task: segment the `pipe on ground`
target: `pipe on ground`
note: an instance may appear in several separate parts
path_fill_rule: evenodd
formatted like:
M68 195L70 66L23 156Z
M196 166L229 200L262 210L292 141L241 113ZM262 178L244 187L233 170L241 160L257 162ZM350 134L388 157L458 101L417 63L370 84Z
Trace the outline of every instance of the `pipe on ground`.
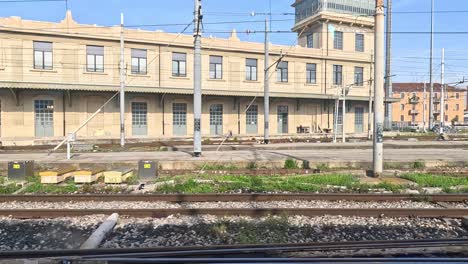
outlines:
M107 235L111 232L117 223L120 214L114 213L108 217L93 233L80 247L80 249L95 249L99 247L99 246Z

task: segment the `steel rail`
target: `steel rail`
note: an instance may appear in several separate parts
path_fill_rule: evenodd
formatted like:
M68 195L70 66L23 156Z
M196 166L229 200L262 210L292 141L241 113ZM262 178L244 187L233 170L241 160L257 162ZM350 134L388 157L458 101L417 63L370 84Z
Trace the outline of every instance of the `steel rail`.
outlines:
M457 246L464 245L468 245L468 239L449 239L447 240L404 240L382 241L359 241L337 242L319 242L292 244L275 244L235 245L194 246L168 247L142 248L111 248L89 249L41 250L0 251L0 259L15 258L21 257L26 258L61 257L65 256L80 256L86 258L119 256L120 257L171 256L200 256L209 254L213 255L216 254L221 255L245 253L268 252L303 251L322 251L339 250L377 248L426 247Z
M192 209L180 208L172 208L170 209L59 209L0 209L0 215L23 219L42 218L73 217L102 214L108 215L115 213L122 215L139 218L160 218L172 215L204 215L227 216L234 216L238 215L254 217L259 217L273 215L292 215L315 216L331 215L340 216L379 217L409 217L438 218L442 217L457 218L468 216L468 209L450 208L432 208L428 209L398 208L196 208Z
M411 264L420 263L466 263L468 258L226 258L220 257L222 258L149 258L145 259L131 258L101 258L89 259L89 261L106 261L109 263L185 263L224 263L222 264L237 263L247 264L254 263L296 263L300 264L311 263L413 263Z
M440 202L461 202L468 201L468 194L448 194L426 195L387 194L320 194L312 193L282 194L256 194L251 194L77 194L55 195L0 195L0 202L26 201L29 202L74 202L95 201L134 201L157 202L238 202L282 201L299 200L310 200L333 201L337 200L366 202L373 201L400 201L404 200L417 201Z

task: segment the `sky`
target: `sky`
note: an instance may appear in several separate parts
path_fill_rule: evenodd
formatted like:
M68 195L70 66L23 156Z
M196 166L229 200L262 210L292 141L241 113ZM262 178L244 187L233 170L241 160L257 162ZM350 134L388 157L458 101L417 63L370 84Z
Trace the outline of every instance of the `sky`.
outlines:
M160 29L169 32L177 33L182 31L193 18L193 0L68 0L68 6L72 11L74 19L80 23L103 25L107 26L119 24L121 11L125 16L125 25L148 30ZM430 37L430 16L431 0L393 0L393 43L392 68L395 82L429 82L429 71ZM290 6L295 0L203 0L204 24L205 36L228 37L231 30L236 29L241 40L248 41L263 42L263 33L247 34L246 31L263 30L264 25L264 15L252 16L252 12L261 13L273 12L271 27L273 31L286 31L291 29L294 23L294 9ZM457 82L468 76L468 32L465 28L467 23L468 7L468 0L435 0L435 32L459 32L455 34L434 34L434 81L440 81L441 61L441 49L445 48L446 82ZM66 7L65 1L11 2L1 2L7 0L0 0L0 17L19 16L25 19L51 21L58 22L64 18ZM296 45L296 35L292 33L272 33L271 43L287 45ZM418 34L408 34L403 32L418 32ZM240 22L218 24L220 22ZM166 26L166 24L184 24ZM192 28L187 30L188 34Z

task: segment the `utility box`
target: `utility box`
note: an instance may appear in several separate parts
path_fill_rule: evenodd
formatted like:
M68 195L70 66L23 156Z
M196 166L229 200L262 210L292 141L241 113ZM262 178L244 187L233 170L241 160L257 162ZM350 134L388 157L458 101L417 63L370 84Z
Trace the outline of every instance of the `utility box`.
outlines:
M14 161L8 163L8 176L9 180L16 181L23 181L27 178L25 177L34 176L34 161Z
M154 180L157 175L158 170L156 161L140 160L139 163L138 171L138 175L140 180Z

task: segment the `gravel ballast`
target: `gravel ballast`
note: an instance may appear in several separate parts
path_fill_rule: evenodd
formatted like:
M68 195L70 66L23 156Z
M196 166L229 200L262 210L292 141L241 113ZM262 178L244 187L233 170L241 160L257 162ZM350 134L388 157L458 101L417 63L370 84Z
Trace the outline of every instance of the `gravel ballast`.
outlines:
M443 208L435 203L409 201L387 202L364 202L342 201L282 201L260 202L205 202L183 203L155 202L126 202L122 201L108 202L97 201L89 202L23 202L15 201L17 202L0 203L0 209L159 209L182 208ZM460 203L456 208L468 208L468 204Z
M106 217L103 215L90 216L75 218L59 218L51 219L25 220L13 219L6 217L0 217L0 251L11 250L33 250L56 249L71 249L78 248L91 234Z
M232 244L293 243L374 240L433 239L468 238L468 231L462 228L460 219L445 220L439 219L401 218L374 218L333 216L311 217L299 216L283 217L277 216L273 217L253 218L247 217L185 216L174 215L164 218L137 218L121 217L116 227L100 247L111 248L173 246L194 246ZM0 251L15 250L73 249L79 247L99 225L106 218L103 214L83 217L30 220L21 220L5 217L0 219Z
M192 217L188 216L172 216L167 218L157 219L136 219L132 218L124 219L116 226L113 233L102 246L109 248L137 247L176 246L196 246L226 244L240 244L328 242L372 240L434 239L468 238L468 231L462 228L460 220L455 219L448 221L436 219L402 218L375 218L331 216L313 217L296 216L286 217L270 217L264 218L236 217L220 218L213 216Z

